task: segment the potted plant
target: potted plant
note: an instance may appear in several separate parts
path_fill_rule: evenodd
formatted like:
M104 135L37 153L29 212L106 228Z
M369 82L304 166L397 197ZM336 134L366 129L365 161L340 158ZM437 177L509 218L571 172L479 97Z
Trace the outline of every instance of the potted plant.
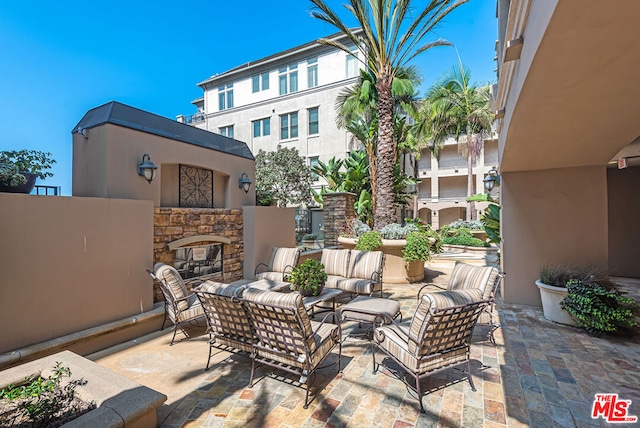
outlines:
M320 248L320 244L316 242L319 236L318 234L308 233L310 234L306 234L302 237L301 244L304 248L309 250L311 249L315 249Z
M21 150L19 151L4 151L0 152L0 191L16 193L30 193L35 185L36 178L44 179L54 175L49 170L56 161L50 157L52 153L33 150Z
M320 294L324 288L325 283L327 279L327 274L325 273L324 266L321 262L313 259L307 259L302 263L294 267L289 276L289 280L291 283L291 289L300 292L301 295L305 296L316 296Z
M544 316L551 321L584 328L591 332L600 334L614 332L620 327L633 327L637 325L633 311L639 306L616 287L600 270L587 267L559 266L543 266L540 272L540 279L535 282L540 290Z

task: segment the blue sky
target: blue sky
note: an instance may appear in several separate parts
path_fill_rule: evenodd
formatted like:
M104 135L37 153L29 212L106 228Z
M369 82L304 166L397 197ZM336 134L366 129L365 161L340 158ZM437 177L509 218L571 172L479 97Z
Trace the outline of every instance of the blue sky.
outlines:
M196 109L189 103L203 94L196 84L212 75L335 32L334 28L309 16L311 5L307 0L273 0L269 2L249 0L229 1L214 0L152 1L142 0L80 1L62 0L53 2L42 0L28 2L0 1L0 150L36 149L51 152L57 163L52 171L55 175L41 184L61 186L63 195L71 195L72 151L71 130L87 110L114 100L174 119L177 114L192 114ZM470 0L447 17L428 40L444 38L455 44L465 65L471 69L473 81L480 83L495 81L494 45L497 34L494 0ZM444 47L430 50L412 62L420 68L424 79L421 94L442 74L457 63L455 49ZM347 21L347 12L341 6L346 0L328 0Z

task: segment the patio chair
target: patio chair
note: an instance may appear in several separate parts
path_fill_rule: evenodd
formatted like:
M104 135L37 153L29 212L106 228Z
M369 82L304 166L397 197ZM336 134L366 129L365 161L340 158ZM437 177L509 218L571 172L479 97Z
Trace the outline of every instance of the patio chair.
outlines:
M197 288L192 290L201 302L207 322L209 337L209 354L205 372L209 369L212 352L216 348L234 352L237 350L251 353L254 336L251 331L251 327L248 321L247 316L240 300L245 287L244 285L232 285L209 281L205 281Z
M164 297L165 303L165 315L161 329L163 329L168 318L174 325L173 336L169 346L173 346L174 342L178 327L179 327L185 336L189 337L183 327L182 329L182 324L187 323L194 325L197 319L204 316L203 308L195 294L189 292L182 278L175 268L163 263L157 263L154 267L154 271L146 270L159 285Z
M428 286L434 286L439 289L451 291L452 290L477 289L482 290L482 300L488 300L489 304L483 310L478 320L478 324L489 325L490 329L487 336L491 343L495 345L494 331L501 326L493 322L493 311L495 304L495 295L504 275L496 267L490 266L477 266L457 261L451 274L446 288L432 283L424 285L419 291L417 297L419 302L422 293Z
M265 279L276 281L285 281L285 277L293 267L297 265L301 250L298 248L273 247L269 262L268 264L261 263L257 265L254 272L254 276L256 280Z
M248 288L244 292L242 301L257 339L253 346L252 366L249 386L252 387L256 363L260 363L301 376L298 382L306 384L306 394L304 408L307 409L309 404L309 388L320 364L337 345L339 349L338 356L338 371L340 371L341 345L341 325L326 322L330 318L339 319L336 313L332 312L327 313L321 322L311 321L303 305L302 296L298 293L279 293Z
M481 312L490 302L482 299L482 292L477 289L468 289L424 294L414 314L409 328L397 324L392 320L386 320L391 324L375 328L374 339L371 345L373 358L373 374L377 371L375 355L375 345L383 351L415 379L417 396L420 403L420 411L424 414L420 381L433 373L467 363L467 375L471 388L475 391L470 365L470 346L473 329Z

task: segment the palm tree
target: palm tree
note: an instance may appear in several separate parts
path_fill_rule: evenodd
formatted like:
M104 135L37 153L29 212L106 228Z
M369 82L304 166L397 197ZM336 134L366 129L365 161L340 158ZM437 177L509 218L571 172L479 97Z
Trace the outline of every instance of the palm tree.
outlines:
M395 212L393 182L393 170L396 159L395 143L393 136L393 121L394 105L392 93L392 86L399 69L416 56L433 47L451 45L446 41L441 39L425 43L421 42L447 14L468 0L430 0L426 6L416 6L418 2L410 0L351 0L345 7L358 21L362 32L349 28L323 0L310 0L315 7L311 15L336 27L356 46L366 60L365 64L375 78L375 86L377 93L378 136L377 153L377 190L374 220L374 228L379 229L395 220ZM351 54L350 49L342 43L327 39L319 39L320 43L332 46Z
M454 67L449 71L444 73L434 85L429 89L422 112L422 116L428 125L434 148L439 148L447 137L454 136L458 144L459 153L466 159L468 168L467 197L474 195L473 164L484 148L484 138L490 134L493 117L489 100L489 86L480 87L470 83L471 75L470 71L460 63L458 67ZM473 202L467 200L467 212L466 219L471 220L475 218L475 211Z

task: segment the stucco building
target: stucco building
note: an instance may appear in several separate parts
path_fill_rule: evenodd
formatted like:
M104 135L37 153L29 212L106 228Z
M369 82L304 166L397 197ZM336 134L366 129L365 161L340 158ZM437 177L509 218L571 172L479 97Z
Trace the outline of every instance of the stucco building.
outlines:
M340 92L357 81L362 64L357 57L362 56L355 47L352 55L315 41L242 65L198 83L203 91L203 97L193 101L199 112L190 116L178 116L177 121L246 142L251 151L256 155L259 150L274 151L278 145L285 147L295 147L306 160L308 165L314 165L318 160L327 161L332 157L343 158L354 148L347 131L336 126L335 100ZM338 33L327 37L349 45L345 37Z
M636 76L640 63L640 35L636 29L640 3L633 0L611 2L591 1L558 1L498 0L499 42L497 46L498 81L495 105L498 119L502 209L503 269L507 273L502 296L509 302L539 304L540 296L534 283L543 264L566 264L596 266L616 276L640 277L638 254L640 231L636 217L640 204L640 166L633 166L640 153L637 141L640 134L640 79ZM618 169L617 160L626 159L627 168Z

